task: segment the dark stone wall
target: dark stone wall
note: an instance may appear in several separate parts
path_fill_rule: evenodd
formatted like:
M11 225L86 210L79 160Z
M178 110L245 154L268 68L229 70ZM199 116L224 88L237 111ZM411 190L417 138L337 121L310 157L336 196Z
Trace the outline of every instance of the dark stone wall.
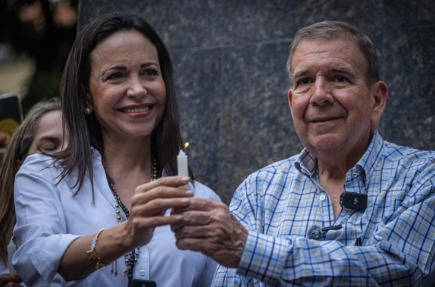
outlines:
M379 49L381 79L388 83L390 90L387 108L379 128L381 134L385 139L400 144L422 149L435 150L435 2L431 0L412 1L406 0L352 1L330 0L311 1L283 0L268 1L254 0L154 0L150 1L128 0L121 1L105 0L79 0L79 26L83 27L92 17L111 11L127 11L139 13L150 22L166 43L171 53L175 68L183 139L191 144L187 151L189 160L197 179L212 188L228 203L237 187L248 174L268 164L300 152L302 146L294 131L287 101L287 91L290 86L285 68L289 45L296 30L309 24L324 20L343 20L355 25L371 34L375 39Z

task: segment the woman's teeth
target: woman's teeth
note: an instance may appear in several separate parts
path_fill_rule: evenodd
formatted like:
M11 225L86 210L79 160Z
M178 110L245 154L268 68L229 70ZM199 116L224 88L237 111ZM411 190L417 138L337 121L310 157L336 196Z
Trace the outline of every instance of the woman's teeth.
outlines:
M149 106L145 107L139 108L133 108L123 109L122 111L126 113L138 113L145 112L149 110Z

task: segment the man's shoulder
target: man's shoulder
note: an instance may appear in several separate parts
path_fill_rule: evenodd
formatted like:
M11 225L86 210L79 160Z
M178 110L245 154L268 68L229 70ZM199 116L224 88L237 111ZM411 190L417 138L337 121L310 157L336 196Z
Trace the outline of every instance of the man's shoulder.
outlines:
M296 168L295 165L298 157L297 155L289 158L272 163L252 173L240 184L235 193L233 199L238 198L242 198L253 195L256 196L260 196L264 200L269 196L277 198L286 190L288 185L295 181L301 174Z
M402 146L385 141L381 156L383 159L378 162L378 168L386 174L390 172L396 179L401 177L410 179L414 181L418 179L424 181L431 180L435 175L435 151L422 150L410 147Z
M288 175L288 174L296 172L295 163L297 161L298 155L294 155L294 156L275 162L272 163L252 173L248 176L248 179L259 178L268 178L277 176L281 177L284 175Z
M405 146L401 146L387 141L384 142L384 147L382 151L382 155L385 160L391 162L399 162L412 164L413 163L422 162L435 163L435 151L427 150L422 150L410 147Z

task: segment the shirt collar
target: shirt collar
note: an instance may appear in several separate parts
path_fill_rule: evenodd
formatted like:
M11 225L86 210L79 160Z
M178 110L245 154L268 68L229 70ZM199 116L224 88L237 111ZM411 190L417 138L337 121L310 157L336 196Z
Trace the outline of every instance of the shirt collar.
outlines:
M316 171L317 162L315 157L305 148L302 151L296 159L295 164L296 169L300 171L302 173L308 176L312 176Z
M358 166L363 169L366 176L366 179L369 179L371 174L374 170L373 167L378 159L381 153L384 143L384 141L377 130L375 130L374 134L370 143L369 146L361 159L357 162L356 166Z

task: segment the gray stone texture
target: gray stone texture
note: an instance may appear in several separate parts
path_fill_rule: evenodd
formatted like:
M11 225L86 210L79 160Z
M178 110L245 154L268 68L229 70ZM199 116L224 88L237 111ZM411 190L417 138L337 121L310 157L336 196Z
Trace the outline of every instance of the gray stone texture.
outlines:
M300 152L302 146L294 130L287 102L287 91L290 86L285 68L289 46L295 32L301 27L323 20L342 20L357 26L371 34L378 45L381 79L389 84L389 97L386 111L379 127L380 134L387 140L400 144L422 149L435 150L435 20L435 4L432 0L410 1L401 0L357 1L326 0L316 1L277 0L273 1L249 0L159 0L147 1L79 0L79 27L83 27L93 17L110 11L128 11L140 14L155 28L169 48L174 63L180 113L182 137L191 144L187 151L196 179L212 188L220 195L224 202L229 203L234 191L247 175L268 164L283 159Z

